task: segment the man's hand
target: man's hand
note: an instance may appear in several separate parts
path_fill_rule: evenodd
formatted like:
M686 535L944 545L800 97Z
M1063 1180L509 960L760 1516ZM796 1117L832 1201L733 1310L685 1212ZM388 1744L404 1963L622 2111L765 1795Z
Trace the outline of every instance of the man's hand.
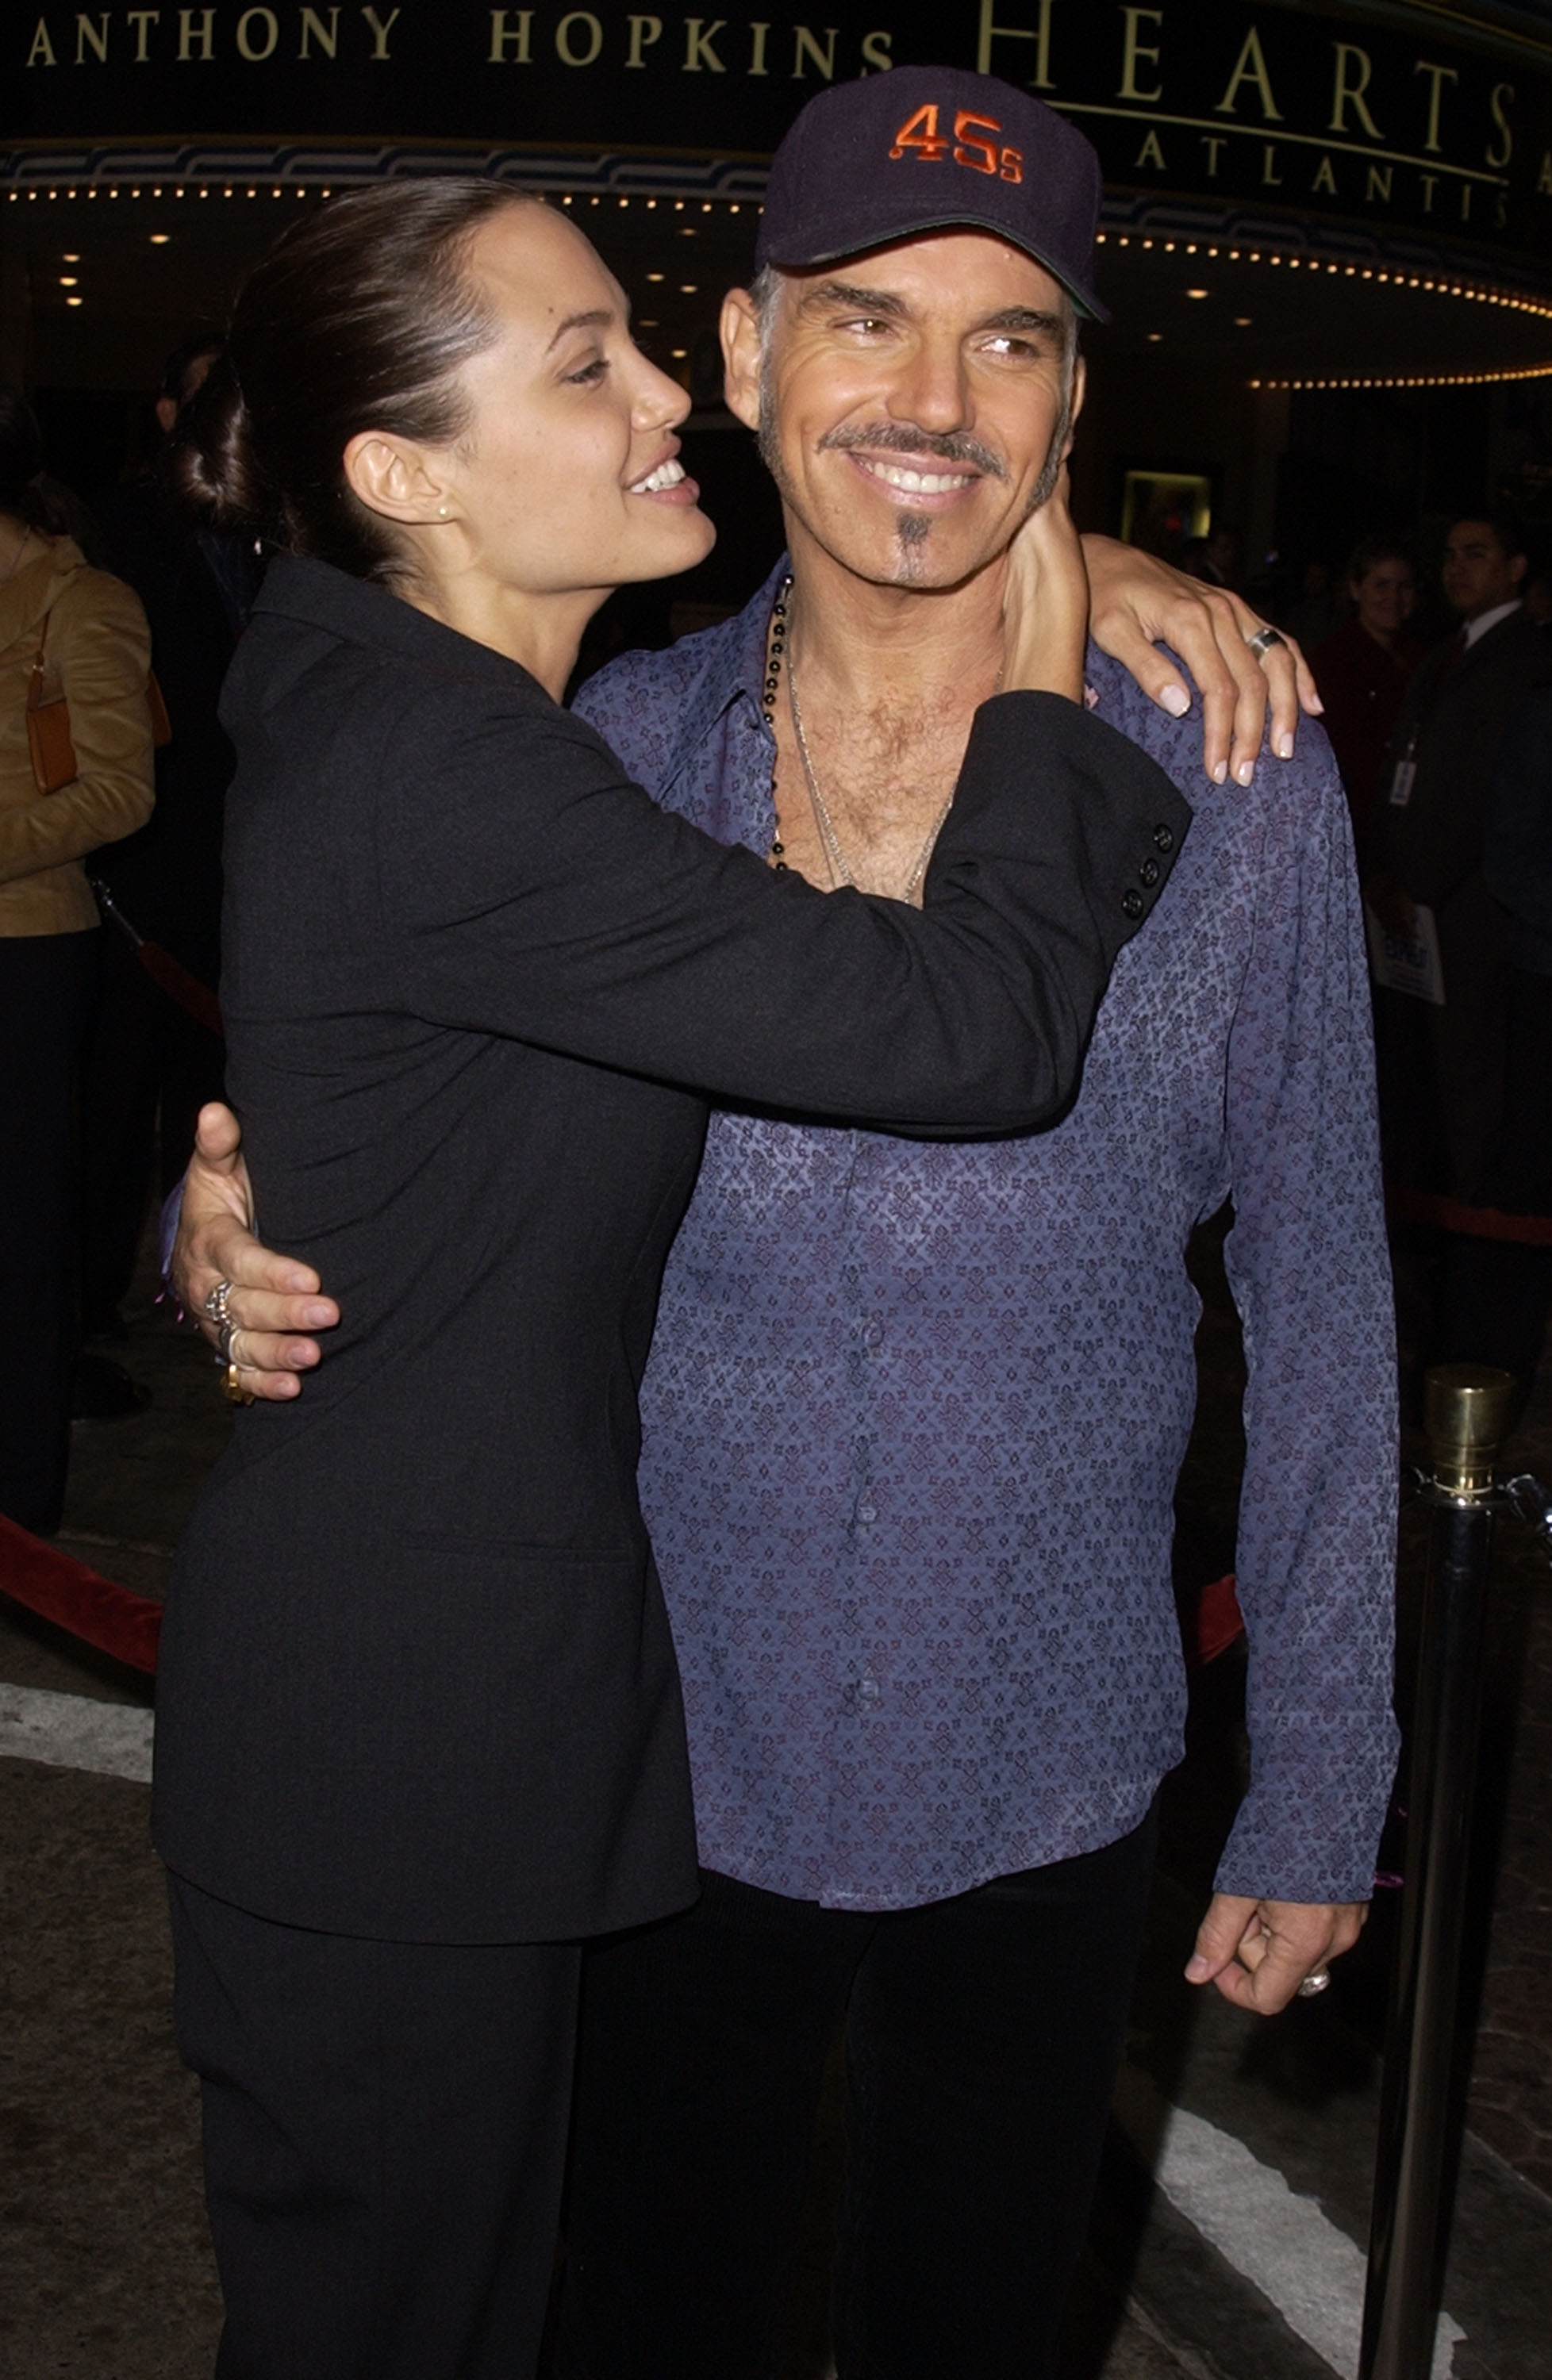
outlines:
M332 1328L340 1320L336 1304L319 1294L321 1283L313 1269L265 1249L252 1234L251 1202L237 1120L227 1107L212 1103L200 1112L195 1153L187 1171L179 1226L167 1274L175 1293L213 1344L218 1331L203 1312L205 1300L222 1280L232 1284L227 1312L236 1327L231 1347L242 1387L256 1397L283 1402L300 1394L302 1372L317 1365L321 1352L315 1340L296 1334Z
M1082 540L1091 589L1090 632L1102 650L1122 664L1155 702L1177 718L1189 709L1190 691L1158 644L1167 644L1190 671L1202 696L1205 720L1204 764L1212 782L1223 783L1231 772L1242 785L1251 783L1269 706L1271 749L1284 759L1292 758L1300 709L1316 714L1324 708L1298 644L1289 637L1256 657L1246 640L1267 625L1232 591L1202 584L1133 547L1087 534Z
M1267 2016L1286 2007L1305 1978L1353 1947L1369 1914L1366 1904L1310 1904L1217 1894L1197 1934L1194 1952L1185 1970L1186 1980L1196 1985L1214 1982L1221 1995L1242 2008Z

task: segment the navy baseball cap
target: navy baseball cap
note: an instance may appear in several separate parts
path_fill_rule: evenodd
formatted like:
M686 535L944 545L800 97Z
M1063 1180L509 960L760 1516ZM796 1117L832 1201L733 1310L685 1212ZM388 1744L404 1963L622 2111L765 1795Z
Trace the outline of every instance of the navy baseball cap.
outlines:
M987 229L1025 251L1061 284L1082 316L1110 319L1093 290L1094 246L1102 188L1097 157L1087 139L1041 101L997 79L952 67L901 67L820 92L804 108L775 152L757 243L756 264L804 269L855 255L934 229L970 226Z

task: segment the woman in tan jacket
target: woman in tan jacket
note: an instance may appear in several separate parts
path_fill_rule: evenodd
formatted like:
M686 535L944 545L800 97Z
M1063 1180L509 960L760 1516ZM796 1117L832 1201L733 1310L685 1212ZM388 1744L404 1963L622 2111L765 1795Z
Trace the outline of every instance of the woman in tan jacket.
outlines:
M98 914L81 863L88 854L141 826L153 808L149 633L138 598L119 581L89 566L75 543L51 531L37 481L42 460L38 423L16 391L0 386L0 1512L38 1532L57 1527L65 1484L73 1336L73 1081L95 983ZM41 651L43 697L64 694L77 773L53 792L41 791L29 737L29 690Z

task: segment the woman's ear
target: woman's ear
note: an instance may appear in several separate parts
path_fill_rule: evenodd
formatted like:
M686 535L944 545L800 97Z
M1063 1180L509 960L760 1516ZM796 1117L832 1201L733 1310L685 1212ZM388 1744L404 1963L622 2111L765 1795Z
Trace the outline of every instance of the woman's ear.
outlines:
M404 525L430 525L450 519L455 509L448 488L431 455L415 442L400 439L380 430L358 432L346 445L343 458L346 480L355 496L370 511Z

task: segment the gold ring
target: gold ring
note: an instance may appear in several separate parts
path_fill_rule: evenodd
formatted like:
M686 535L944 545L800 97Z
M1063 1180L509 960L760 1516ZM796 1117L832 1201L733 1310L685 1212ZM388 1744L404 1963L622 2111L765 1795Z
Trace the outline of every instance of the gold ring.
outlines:
M241 1384L239 1368L235 1363L227 1362L223 1381L223 1393L227 1402L237 1406L249 1406L256 1401L253 1392L247 1390Z

